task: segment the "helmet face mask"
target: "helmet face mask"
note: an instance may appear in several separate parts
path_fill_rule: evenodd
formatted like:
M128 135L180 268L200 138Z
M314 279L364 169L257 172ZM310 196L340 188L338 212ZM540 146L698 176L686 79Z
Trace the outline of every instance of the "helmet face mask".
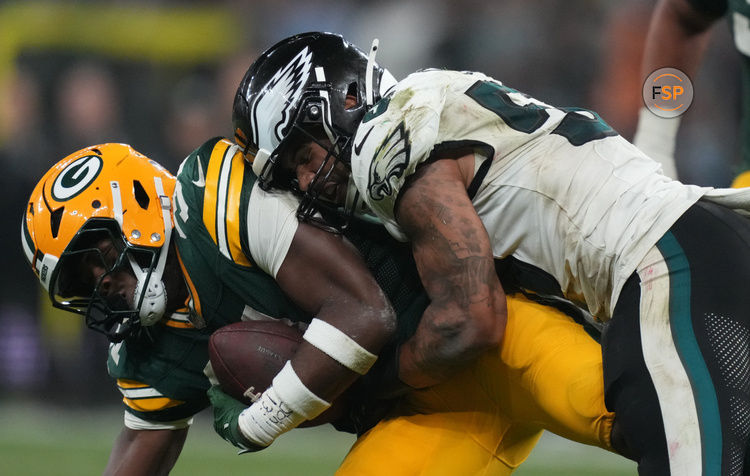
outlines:
M123 266L124 256L123 251L125 247L121 238L118 239L115 224L105 219L94 219L89 220L76 235L62 254L55 270L55 274L50 279L50 295L57 304L75 299L79 301L91 298L103 275ZM85 305L80 307L77 311L85 312Z
M68 156L57 164L41 179L31 196L22 224L22 239L28 262L48 292L54 307L85 316L87 326L106 335L115 343L135 333L141 328L158 322L166 309L166 293L162 278L170 243L172 225L170 200L176 180L161 166L123 144L103 144L84 149Z
M111 341L118 342L142 329L139 314L145 295L137 293L137 278L133 270L133 262L140 270L147 270L147 283L156 266L159 253L157 249L146 249L130 246L123 238L115 221L102 218L92 218L87 221L62 254L50 282L49 296L54 307L84 315L87 327L106 335Z
M303 197L298 214L300 219L314 222L317 206L331 207L332 203L325 203L319 191L323 182L331 177L321 176L315 180L316 186L311 186L303 193L296 182L295 165L289 158L295 155L296 150L307 142L315 142L327 151L326 164L329 159L349 167L352 139L365 113L396 81L388 71L375 64L373 51L369 56L336 34L313 32L294 36L281 41L266 51L250 66L237 91L233 111L233 121L237 143L244 149L246 158L251 161L262 188L280 188L294 191ZM334 167L321 167L320 171L328 173Z

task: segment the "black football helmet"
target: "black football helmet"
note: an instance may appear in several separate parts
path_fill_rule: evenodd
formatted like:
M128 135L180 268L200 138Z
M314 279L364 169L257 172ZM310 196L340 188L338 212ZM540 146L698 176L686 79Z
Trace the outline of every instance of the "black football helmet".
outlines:
M393 76L373 61L378 44L375 39L369 55L348 42L340 35L322 32L309 32L290 37L279 42L264 52L248 69L236 93L233 108L233 125L236 142L244 149L246 159L251 161L261 187L267 189L274 187L293 190L303 196L298 213L299 219L312 221L319 204L317 191L328 177L320 175L320 170L332 171L334 167L325 167L329 160L341 161L349 167L352 139L363 116L396 82ZM305 194L299 190L293 167L281 163L282 154L310 141L315 141L328 151L327 158ZM347 201L359 201L348 197Z

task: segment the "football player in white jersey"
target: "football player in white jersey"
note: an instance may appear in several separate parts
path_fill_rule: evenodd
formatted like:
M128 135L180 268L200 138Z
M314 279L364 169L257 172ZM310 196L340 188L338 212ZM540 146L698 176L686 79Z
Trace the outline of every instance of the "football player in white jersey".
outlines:
M234 115L235 133L265 188L288 188L303 196L298 217L315 223L340 206L345 213L373 212L396 238L410 242L423 283L431 299L416 336L401 346L399 376L405 384L421 389L442 381L502 338L506 320L505 298L494 269L501 258L521 285L537 293L557 293L584 306L606 325L603 341L605 400L617 416L614 447L638 461L641 475L741 474L750 428L750 299L743 287L750 277L750 221L731 209L748 210L749 191L716 190L681 184L662 175L659 165L621 137L590 110L552 107L479 73L431 70L417 72L396 84L374 83L372 74L377 42L372 45L367 66L345 62L337 52L299 34L275 45L250 67L236 95ZM341 81L341 77L365 77L365 87Z

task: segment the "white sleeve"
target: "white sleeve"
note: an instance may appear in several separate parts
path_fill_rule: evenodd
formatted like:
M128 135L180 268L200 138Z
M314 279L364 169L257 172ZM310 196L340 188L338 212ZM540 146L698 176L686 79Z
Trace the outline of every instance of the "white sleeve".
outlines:
M452 77L441 72L433 71L413 74L398 84L392 96L378 103L372 118L359 126L354 137L351 160L352 178L365 203L381 220L391 235L399 241L406 241L405 235L395 220L395 206L399 196L410 176L414 174L418 166L429 158L439 139L441 113L449 90L448 84Z
M675 157L676 138L682 116L671 118L660 118L643 106L639 113L639 119L633 140L633 144L651 158L662 165L662 172L665 176L677 180L678 176Z
M263 191L256 182L251 193L248 209L247 222L248 244L251 256L257 265L267 273L275 278L279 269L287 254L298 227L298 221L296 216L299 200L290 192L273 191L269 192Z

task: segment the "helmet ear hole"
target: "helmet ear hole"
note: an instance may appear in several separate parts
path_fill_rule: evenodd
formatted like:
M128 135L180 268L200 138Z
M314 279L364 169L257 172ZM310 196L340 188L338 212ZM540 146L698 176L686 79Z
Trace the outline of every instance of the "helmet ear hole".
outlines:
M359 101L358 86L357 82L351 82L348 87L346 96L345 101L345 110L353 109L359 106Z
M50 225L53 238L57 238L59 231L62 218L64 214L64 207L60 207L50 213Z
M134 179L133 184L133 191L135 199L138 204L142 209L147 210L150 202L150 199L146 191L140 181Z

